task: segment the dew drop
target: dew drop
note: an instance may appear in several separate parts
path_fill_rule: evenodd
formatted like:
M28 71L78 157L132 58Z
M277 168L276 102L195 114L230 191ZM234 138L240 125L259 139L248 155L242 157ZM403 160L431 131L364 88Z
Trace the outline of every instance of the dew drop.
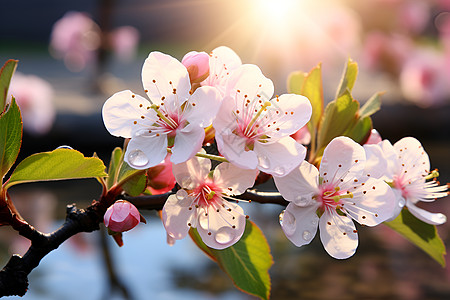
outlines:
M74 149L70 146L66 145L62 145L56 148L57 149L68 149L72 150Z
M215 235L215 239L217 243L222 244L226 244L230 242L234 239L236 235L234 230L230 227L226 226L219 228Z
M299 206L302 207L308 206L310 203L310 199L307 198L303 196L299 195L295 197L294 203Z
M311 222L311 224L315 226L316 225L318 224L318 220L317 219L313 219Z
M128 161L131 167L135 167L139 168L144 166L148 164L149 161L146 155L140 150L136 150L138 149L131 151L128 155Z
M304 232L303 230L302 237L305 241L309 241L312 237L312 235L310 231L305 230Z
M400 198L398 204L400 208L403 208L405 206L405 202L406 203L404 198Z
M192 202L193 198L189 196L186 190L182 189L181 189L177 191L176 196L179 205L183 207L187 207L191 205L193 201Z
M195 186L195 184L191 176L187 175L183 177L182 178L180 181L180 185L184 188L189 190L194 188Z
M283 210L281 214L279 216L279 222L286 234L290 235L294 233L296 228L296 220L294 216L289 211Z
M274 170L274 175L281 176L285 175L286 173L286 172L285 168L281 166L277 166Z
M258 155L258 159L259 165L261 168L266 169L270 168L270 162L267 156L262 155Z

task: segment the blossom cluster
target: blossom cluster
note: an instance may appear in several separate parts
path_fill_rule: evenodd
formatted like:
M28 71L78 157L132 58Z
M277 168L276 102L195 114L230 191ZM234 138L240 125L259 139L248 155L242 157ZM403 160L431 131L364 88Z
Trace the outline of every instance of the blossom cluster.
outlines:
M404 138L392 146L388 141L380 141L363 146L344 136L334 138L324 150L319 169L305 160L307 149L292 137L305 127L312 115L312 105L306 97L295 94L285 94L273 97L274 86L271 80L265 77L257 65L243 64L237 54L229 48L221 46L208 54L201 52L188 52L181 62L170 56L159 52L151 52L143 64L142 81L147 99L129 90L116 93L105 102L102 112L105 126L112 135L129 139L123 160L135 169L148 169L170 161L173 176L181 189L169 197L162 211L162 220L169 237L176 240L186 236L190 228L196 228L205 245L217 249L224 249L236 243L244 233L246 216L240 206L232 202L233 196L241 194L254 185L259 171L272 175L279 193L290 203L280 215L280 224L287 238L297 246L308 245L320 227L320 238L326 250L331 256L341 259L350 257L355 253L358 243L358 236L354 221L366 226L373 226L395 218L405 205L418 219L431 224L441 224L446 221L445 215L429 213L415 205L418 201L429 201L447 195L447 187L430 180L437 177L437 171L431 171L428 156L415 138ZM202 147L213 135L220 155L213 158L223 161L211 171L211 158Z

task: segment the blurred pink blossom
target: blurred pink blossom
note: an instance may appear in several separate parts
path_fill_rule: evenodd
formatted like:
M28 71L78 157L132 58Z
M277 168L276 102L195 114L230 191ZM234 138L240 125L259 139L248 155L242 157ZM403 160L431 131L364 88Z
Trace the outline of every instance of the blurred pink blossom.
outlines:
M48 133L50 130L54 121L56 112L53 101L54 92L52 86L46 81L34 75L26 75L16 72L13 77L9 89L9 94L8 99L11 99L11 95L14 97L21 110L24 129L28 132L35 135L42 135Z
M411 39L406 36L398 34L387 34L380 31L373 31L368 33L365 39L363 47L362 60L363 62L369 69L386 71L391 74L396 75L399 73L402 66L414 48Z
M50 49L53 56L59 59L63 59L65 64L68 69L74 72L78 72L84 69L87 64L95 60L95 51L100 47L101 41L101 34L99 26L85 13L70 11L65 14L62 18L55 23L51 34Z
M139 41L140 36L139 31L135 28L131 26L124 26L116 28L112 31L109 37L110 39L110 44L114 52L118 58L124 61L128 61L135 57L137 48Z
M419 49L405 62L400 75L400 86L403 94L406 99L415 103L420 106L425 107L439 104L446 100L450 95L450 77L447 68L445 67L446 61L444 54L433 49Z

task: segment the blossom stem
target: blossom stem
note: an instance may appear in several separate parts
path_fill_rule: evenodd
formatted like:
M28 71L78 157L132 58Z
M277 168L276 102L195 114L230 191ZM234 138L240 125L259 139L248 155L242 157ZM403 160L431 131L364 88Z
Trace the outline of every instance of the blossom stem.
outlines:
M220 162L229 162L225 157L202 153L198 153L194 156L205 158L206 158Z

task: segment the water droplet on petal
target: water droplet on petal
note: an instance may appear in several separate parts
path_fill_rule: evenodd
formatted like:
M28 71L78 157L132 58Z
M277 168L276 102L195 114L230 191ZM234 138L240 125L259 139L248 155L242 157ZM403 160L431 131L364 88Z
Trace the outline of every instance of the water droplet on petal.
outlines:
M286 172L285 168L281 166L278 166L274 169L273 174L277 176L282 176L286 174Z
M404 198L403 197L399 199L398 204L400 208L403 208L404 207L406 202Z
M286 234L290 235L294 233L296 228L296 220L293 214L288 211L284 210L279 216L279 222Z
M310 231L305 230L304 232L303 230L302 237L305 241L309 241L312 237L312 235Z
M313 219L311 222L312 225L317 225L318 224L318 220L317 219Z
M73 148L67 145L62 145L56 148L57 149L68 149L73 150Z
M304 207L310 204L310 199L300 195L298 195L297 197L296 195L295 201L294 199L295 204L299 206Z
M266 169L270 168L270 162L267 156L263 155L258 155L258 159L259 165L261 168Z
M142 167L146 165L149 161L146 155L140 150L136 150L138 149L131 151L128 155L128 161L131 167L141 168Z
M183 207L187 207L191 205L193 201L193 197L190 197L185 189L181 189L177 191L176 196L179 205Z
M194 188L195 186L194 182L191 176L188 175L184 177L180 180L180 185L184 188L189 190Z
M220 228L218 228L220 229L216 232L215 237L216 242L220 244L226 244L232 241L235 237L235 232L231 227L225 226Z

